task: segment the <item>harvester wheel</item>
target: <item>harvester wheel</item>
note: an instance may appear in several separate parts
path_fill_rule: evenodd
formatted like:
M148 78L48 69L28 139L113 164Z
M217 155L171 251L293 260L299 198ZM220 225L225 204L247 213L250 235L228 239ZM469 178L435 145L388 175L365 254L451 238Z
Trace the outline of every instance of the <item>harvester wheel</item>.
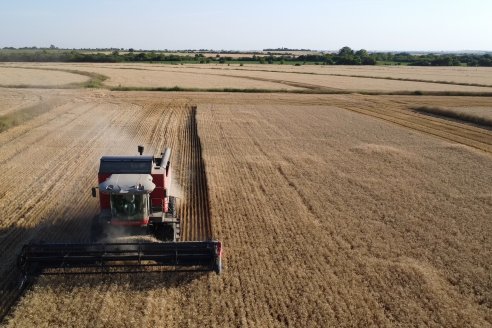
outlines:
M96 215L93 219L92 221L91 230L91 237L90 235L91 242L96 242L100 240L103 236L103 228L100 222L99 218L100 217Z
M168 212L169 214L170 212L175 219L177 215L176 206L176 197L170 196L169 199L169 205Z
M25 273L29 270L27 270L27 265L26 256L23 248L22 252L21 253L17 258L17 266L21 271Z
M173 241L174 239L174 230L172 226L170 225L158 224L160 225L156 225L154 230L154 234L156 238L162 241Z
M214 268L213 268L216 274L220 275L222 271L222 264L221 257L219 256L217 257L216 258L214 264Z

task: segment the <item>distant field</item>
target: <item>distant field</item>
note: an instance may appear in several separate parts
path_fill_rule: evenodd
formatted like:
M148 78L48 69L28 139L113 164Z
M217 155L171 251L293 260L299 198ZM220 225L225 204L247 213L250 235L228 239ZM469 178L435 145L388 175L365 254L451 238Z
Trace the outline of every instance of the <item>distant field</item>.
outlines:
M54 87L80 83L88 81L86 76L65 72L40 70L32 69L10 68L6 66L0 66L0 86L35 86L43 86ZM34 65L26 65L26 67L33 68Z
M271 65L247 64L243 66L235 65L234 69L249 70L271 70L289 72L316 74L339 74L348 76L352 75L383 78L388 77L400 79L410 79L430 81L442 81L462 83L474 83L492 85L492 68L488 67L423 67L401 66L341 66L305 65L301 66L285 65ZM192 67L197 65L186 65ZM222 66L224 69L230 68Z
M114 67L109 66L101 67L73 66L78 69L91 71L108 76L110 77L105 84L114 87L118 86L131 87L172 87L176 86L186 88L228 88L251 89L281 89L292 90L298 88L274 82L254 80L229 76L221 76L213 74L197 74L197 72L185 69L181 70L174 70L168 66L168 70L152 67L142 67L126 69L124 66Z
M4 71L9 66L68 70L97 73L109 77L103 84L109 87L144 88L169 88L176 87L192 89L221 89L228 88L249 90L256 89L277 91L282 90L294 91L310 90L320 92L407 92L492 92L492 70L485 68L447 68L371 67L332 67L315 65L307 66L269 65L235 65L203 64L197 65L141 64L96 64L66 63L60 64L46 63L40 64L24 63L4 64ZM46 87L68 82L61 76L49 75L53 72L41 73L53 79L38 80L33 74L32 84L45 82ZM11 68L11 75L18 71L24 78L24 83L29 82L26 70ZM61 71L56 74L66 74ZM477 84L472 86L464 84Z
M459 85L420 82L391 80L387 79L361 78L348 76L348 73L335 73L347 76L340 76L326 75L332 72L328 69L323 68L309 69L317 74L299 74L304 71L286 70L284 73L263 71L249 71L242 66L237 70L230 70L229 67L220 67L217 69L207 69L207 67L202 66L195 68L189 64L186 69L196 73L221 74L234 76L251 77L261 78L282 81L290 81L302 84L341 90L351 90L355 91L359 90L380 91L414 91L418 90L425 91L469 91L474 92L485 91L492 91L492 82L490 87L475 87ZM394 76L391 71L387 73L390 77L399 78L399 71ZM270 68L275 68L270 65ZM163 70L169 68L162 68Z

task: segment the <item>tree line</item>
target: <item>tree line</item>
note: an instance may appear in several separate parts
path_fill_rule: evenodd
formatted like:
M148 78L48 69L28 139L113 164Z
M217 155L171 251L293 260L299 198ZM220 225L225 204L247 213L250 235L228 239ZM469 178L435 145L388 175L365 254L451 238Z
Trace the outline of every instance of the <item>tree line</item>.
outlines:
M130 51L122 53L116 50L107 53L99 52L82 52L74 50L68 51L58 50L54 51L42 50L29 50L21 49L13 51L0 51L0 62L92 62L96 63L107 62L115 63L130 62L164 62L181 63L185 62L192 63L243 63L247 62L265 64L292 64L299 65L307 63L322 65L375 65L379 64L425 66L492 66L492 54L424 54L418 55L407 53L370 53L363 49L356 51L348 47L344 47L336 53L307 54L298 56L289 54L281 55L268 54L239 57L222 56L218 54L214 57L207 57L202 54L174 54L155 52L142 52Z

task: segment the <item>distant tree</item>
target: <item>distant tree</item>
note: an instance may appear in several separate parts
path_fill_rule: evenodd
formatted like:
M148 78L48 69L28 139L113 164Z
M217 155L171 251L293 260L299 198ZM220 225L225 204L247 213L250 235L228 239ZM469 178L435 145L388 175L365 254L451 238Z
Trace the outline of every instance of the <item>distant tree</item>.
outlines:
M376 65L377 62L375 58L369 56L367 57L362 58L362 64L365 65Z
M362 49L360 50L356 52L355 51L355 55L361 58L367 57L369 56L368 52L364 49Z
M131 53L135 52L134 51L134 49L133 48L129 48L128 52L129 51Z
M339 56L349 56L354 55L354 52L350 47L346 46L342 48L341 48L338 53Z

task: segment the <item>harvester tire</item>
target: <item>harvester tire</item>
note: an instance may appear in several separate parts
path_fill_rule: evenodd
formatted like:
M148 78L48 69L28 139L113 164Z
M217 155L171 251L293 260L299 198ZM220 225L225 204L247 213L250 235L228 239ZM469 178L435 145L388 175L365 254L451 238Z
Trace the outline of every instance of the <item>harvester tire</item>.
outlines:
M98 242L103 236L103 229L98 216L97 215L93 218L91 226L91 233L90 238L91 242Z
M221 258L220 256L216 258L214 264L214 268L213 268L215 273L219 275L221 274L222 270L222 263Z
M173 217L177 218L176 203L176 197L170 196L169 199L169 204L168 213L171 213Z
M162 241L174 241L174 230L172 226L170 225L159 224L155 226L154 230L154 234L156 238Z

